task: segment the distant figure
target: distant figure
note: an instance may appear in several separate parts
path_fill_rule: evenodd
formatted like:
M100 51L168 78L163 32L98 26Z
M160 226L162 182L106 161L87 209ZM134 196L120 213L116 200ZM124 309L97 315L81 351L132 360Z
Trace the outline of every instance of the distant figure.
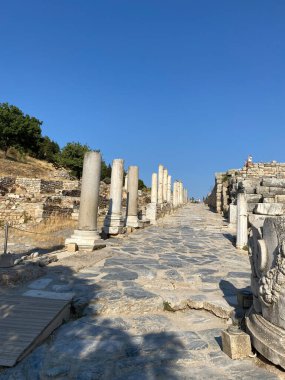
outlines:
M249 155L246 162L245 163L246 168L252 167L253 166L253 162L252 155Z

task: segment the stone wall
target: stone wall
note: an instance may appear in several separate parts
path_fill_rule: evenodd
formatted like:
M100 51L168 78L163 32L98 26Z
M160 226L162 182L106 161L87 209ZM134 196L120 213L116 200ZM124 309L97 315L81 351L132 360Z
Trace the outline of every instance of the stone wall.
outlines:
M80 200L80 181L76 180L46 180L35 178L11 177L0 177L0 224L6 221L14 225L26 223L32 223L39 222L46 218L58 216L67 217L71 217L77 221L79 212ZM101 181L100 185L99 208L99 216L104 216L108 210L110 186ZM148 190L139 191L139 213L145 215L145 205L150 202L150 195ZM123 191L123 206L126 206L127 192Z
M245 166L241 169L230 170L223 173L215 173L215 185L212 191L207 197L205 201L212 209L227 216L230 204L236 205L237 195L238 191L243 191L247 194L248 212L252 213L257 206L258 203L274 203L278 202L285 203L285 181L281 181L285 179L285 163L278 163L274 161L270 163L254 163L249 167Z
M226 172L215 174L215 185L211 193L207 197L205 201L207 204L217 212L227 214L230 204L236 204L236 200L238 191L245 191L247 194L249 211L252 212L257 203L264 202L275 201L281 199L280 197L275 198L272 196L285 194L280 188L285 187L285 183L280 187L280 180L285 178L285 163L278 163L274 161L269 163L255 163L248 167L244 167L241 169L233 169ZM279 182L278 189L274 189L274 184L270 185L273 189L269 191L269 186L265 186L267 180L271 181L275 178L278 184Z
M8 221L12 224L20 224L30 222L38 222L45 218L52 216L70 216L79 203L80 191L80 182L68 180L46 180L35 178L11 177L2 177L0 180L0 222Z

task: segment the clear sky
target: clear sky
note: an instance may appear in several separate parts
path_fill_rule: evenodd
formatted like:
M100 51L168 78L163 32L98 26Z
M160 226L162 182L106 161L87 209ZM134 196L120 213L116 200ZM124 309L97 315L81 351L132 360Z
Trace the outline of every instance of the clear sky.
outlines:
M0 101L16 105L24 111L43 120L43 132L63 146L66 142L77 141L101 150L106 161L111 162L113 158L125 158L126 165L139 165L141 176L149 186L152 172L156 170L159 163L165 164L174 178L183 180L191 195L198 197L205 195L213 185L214 172L241 167L248 154L252 154L255 161L285 160L285 0L279 0L102 0L0 0Z

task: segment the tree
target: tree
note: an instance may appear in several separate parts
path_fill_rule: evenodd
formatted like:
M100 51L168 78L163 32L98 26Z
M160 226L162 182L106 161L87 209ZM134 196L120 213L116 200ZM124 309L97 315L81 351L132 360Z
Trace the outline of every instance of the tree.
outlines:
M139 179L138 182L138 188L139 190L143 190L143 189L147 188L143 181L144 180Z
M111 179L111 175L112 169L110 163L108 166L104 160L102 160L101 169L101 180L105 180L106 178Z
M39 141L41 137L41 127L42 122L35 118L24 114L18 107L11 105L7 103L0 103L0 146L3 150L5 159L7 156L8 148L13 147L18 148L27 152L36 152L37 150Z
M57 162L59 158L60 154L60 148L58 144L47 136L45 136L40 139L38 150L36 157L40 159L46 160L53 163Z
M72 143L67 143L65 146L62 150L60 155L59 162L60 164L68 169L70 169L73 175L77 177L78 179L82 177L83 164L84 156L86 152L90 151L90 149L87 145L83 145L78 142L70 142Z

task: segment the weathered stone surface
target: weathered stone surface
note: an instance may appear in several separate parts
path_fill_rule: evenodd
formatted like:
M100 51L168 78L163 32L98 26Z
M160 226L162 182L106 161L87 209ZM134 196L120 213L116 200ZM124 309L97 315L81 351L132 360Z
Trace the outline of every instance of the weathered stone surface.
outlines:
M190 204L164 219L163 223L138 231L109 249L112 256L77 272L59 273L53 272L53 280L44 290L56 294L70 291L75 293L72 303L75 314L79 319L70 321L59 328L52 337L14 368L0 372L4 379L46 379L50 378L93 379L209 379L274 379L278 378L257 365L255 360L249 357L246 362L233 361L221 351L221 331L227 328L228 318L236 306L236 296L239 289L249 286L250 277L248 257L243 252L237 251L227 236L228 231L220 215L210 212L202 205ZM103 277L118 274L121 279L107 279ZM132 280L125 280L124 273L137 277Z
M251 286L253 294L253 307L246 320L247 328L252 338L253 344L256 349L269 360L285 368L285 351L283 342L285 338L285 323L283 318L285 311L285 263L284 259L285 227L285 218L266 218L262 229L258 228L252 227L250 242L250 255L252 271L251 282Z
M264 178L262 181L262 185L264 186L271 187L280 188L278 187L285 188L285 179L273 178Z
M1 254L0 257L0 268L6 268L14 266L14 255L10 254Z
M74 252L78 251L78 245L75 243L71 243L67 244L67 248L66 246L68 252Z
M244 193L240 193L238 194L237 203L237 236L236 247L240 249L242 249L247 246L248 238L248 230L247 232L248 225L248 219L247 202L247 198L245 194Z
M222 343L223 351L232 359L241 359L247 357L252 354L251 347L250 336L234 326L222 331Z
M255 207L254 212L256 214L263 215L276 216L280 216L285 214L285 205L284 205L280 203L265 203L261 204L261 203Z

